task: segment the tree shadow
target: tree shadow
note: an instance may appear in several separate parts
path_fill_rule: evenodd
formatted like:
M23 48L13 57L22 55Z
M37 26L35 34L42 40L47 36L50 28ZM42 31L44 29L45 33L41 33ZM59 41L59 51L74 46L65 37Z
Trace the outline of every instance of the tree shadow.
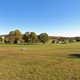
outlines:
M70 58L80 58L80 54L70 54L70 56L69 54Z

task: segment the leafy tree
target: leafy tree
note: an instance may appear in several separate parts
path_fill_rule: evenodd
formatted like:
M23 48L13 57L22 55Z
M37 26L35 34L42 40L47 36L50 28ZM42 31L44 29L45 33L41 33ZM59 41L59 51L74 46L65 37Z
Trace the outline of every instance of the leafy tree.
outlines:
M76 41L79 42L80 42L80 37L75 37Z
M8 34L9 43L20 43L18 42L22 41L22 33L18 30L14 30L16 31L10 31L9 36Z
M9 38L7 34L4 40L5 43L9 43Z
M73 43L77 41L73 38L70 38L69 41L69 43Z
M15 30L14 33L15 39L18 38L16 39L22 38L22 34L19 30Z
M37 37L36 33L35 32L31 32L30 35L31 42L34 43L36 42L38 38Z
M30 41L30 39L29 32L25 32L25 34L23 36L24 42L29 43Z
M20 43L22 40L22 34L19 30L15 30L14 33L15 40L14 43Z
M39 39L43 44L49 41L49 37L47 33L42 33L39 35Z
M30 32L32 33L26 32L23 36L24 41L27 43L33 43L37 41L37 36L35 32Z
M0 42L3 42L3 39L1 35L0 38Z
M63 44L65 44L69 43L69 39L65 39L63 42Z
M55 43L55 40L53 38L52 43Z
M8 37L9 44L10 42L11 44L14 43L15 38L14 35L14 31L10 31Z

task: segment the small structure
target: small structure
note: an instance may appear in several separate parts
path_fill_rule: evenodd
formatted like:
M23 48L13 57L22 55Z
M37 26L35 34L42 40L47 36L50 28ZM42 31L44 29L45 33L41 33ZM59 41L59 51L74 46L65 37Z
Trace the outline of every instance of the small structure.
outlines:
M4 36L2 36L2 43L4 43Z
M63 42L57 39L55 39L51 42L57 44L61 44Z

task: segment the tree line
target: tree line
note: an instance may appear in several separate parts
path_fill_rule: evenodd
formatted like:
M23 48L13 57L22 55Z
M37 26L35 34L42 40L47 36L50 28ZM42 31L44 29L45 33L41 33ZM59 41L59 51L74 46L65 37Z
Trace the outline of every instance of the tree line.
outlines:
M29 44L34 43L43 43L43 44L49 41L49 37L47 33L42 33L39 35L38 35L34 32L25 32L25 34L22 34L20 30L16 29L18 30L12 31L10 31L8 35L6 35L4 39L1 37L0 38L0 42L3 42L13 44L25 43Z
M77 38L73 37L54 37L54 40L53 38L52 43L58 43L62 44L73 43L77 41Z
M80 42L80 37L61 37L57 36L59 37L53 36L48 36L48 34L46 33L42 33L38 35L34 32L25 32L23 35L20 30L16 29L18 30L10 31L8 35L4 35L4 39L1 35L0 38L0 42L3 43L16 44L22 43L27 44L39 43L37 44L42 43L44 43L42 44L49 42L47 41L52 40L52 43L59 43L64 44L69 43Z

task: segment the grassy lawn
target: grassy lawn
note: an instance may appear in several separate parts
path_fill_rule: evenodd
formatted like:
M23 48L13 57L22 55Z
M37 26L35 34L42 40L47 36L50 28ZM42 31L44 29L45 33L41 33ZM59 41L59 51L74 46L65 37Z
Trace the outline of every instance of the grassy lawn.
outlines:
M20 45L4 44L0 44L0 80L80 80L80 43L74 43L72 44L53 44L37 45ZM25 48L25 50L22 50L22 48Z

